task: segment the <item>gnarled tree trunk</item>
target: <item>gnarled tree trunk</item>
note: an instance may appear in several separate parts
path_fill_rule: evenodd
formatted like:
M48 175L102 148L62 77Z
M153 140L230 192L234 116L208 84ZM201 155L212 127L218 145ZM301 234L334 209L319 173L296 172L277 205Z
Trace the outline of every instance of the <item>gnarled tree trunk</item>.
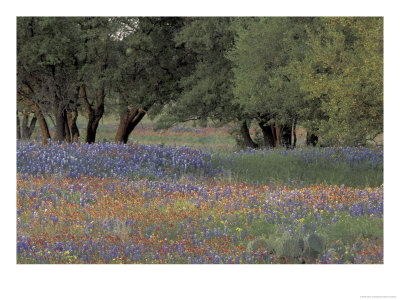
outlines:
M259 147L258 146L253 140L251 137L248 126L246 121L243 121L241 127L240 131L244 142L246 147L255 148Z
M268 125L263 122L259 122L259 125L262 131L263 135L264 143L264 147L267 148L271 148L275 147L275 133L276 133L273 126L272 125Z
M39 124L40 130L41 128L41 133L43 141L44 145L45 143L46 145L51 138L47 123L44 116L39 108L38 108L35 110L35 114Z
M46 120L38 104L32 101L26 97L23 97L23 100L31 107L34 112L40 127L43 141L44 144L47 144L49 139L51 139L50 133L48 127Z
M283 146L287 149L291 147L292 139L292 126L288 125L283 125L281 128L281 138L282 146Z
M80 134L79 135L79 130L77 126L76 122L78 115L78 113L77 108L73 109L74 110L69 109L66 111L67 121L72 142L78 142Z
M37 119L38 118L34 115L32 119L31 120L30 126L29 127L28 138L30 139L35 128L36 123Z
M23 139L27 139L27 137L29 129L29 124L28 126L29 120L29 114L28 112L24 112L23 114L22 123L22 128L21 126L22 132L22 137Z
M94 105L89 102L86 91L86 87L82 84L79 88L79 97L83 104L86 109L88 116L88 122L86 132L86 143L95 143L97 129L104 112L104 100L105 96L104 91L104 87L99 88L96 92L95 100Z
M120 113L120 122L115 139L115 142L127 143L129 138L130 133L131 133L140 121L142 120L146 113L146 110L142 109L140 109L130 108Z
M26 140L30 139L33 132L34 131L37 119L35 115L32 118L29 125L29 120L30 112L25 112L23 117L22 128L22 138Z
M129 136L134 129L140 122L143 118L145 116L146 112L144 109L139 109L132 120L129 123L126 131L124 135L124 143L127 143L129 138Z
M69 126L67 116L67 111L65 108L64 113L64 124L65 136L64 140L66 143L70 143L71 141L71 135Z

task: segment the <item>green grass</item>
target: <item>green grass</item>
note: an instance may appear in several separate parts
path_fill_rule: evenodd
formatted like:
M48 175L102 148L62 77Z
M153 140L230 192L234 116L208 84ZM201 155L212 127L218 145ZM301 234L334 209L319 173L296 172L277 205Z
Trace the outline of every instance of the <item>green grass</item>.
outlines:
M133 135L130 137L130 141L135 142L142 144L162 144L168 146L188 146L194 148L201 149L207 151L214 148L218 149L224 147L224 145L231 144L230 149L235 149L234 140L227 137L208 136L202 137L193 136L191 137L181 136L183 137L175 136L169 136L160 134L158 135ZM219 143L222 146L218 146Z
M364 188L367 187L375 187L380 186L383 182L383 168L377 168L372 170L369 166L362 164L356 167L350 167L347 163L334 164L319 160L313 163L306 163L300 158L295 158L290 155L282 156L278 149L263 157L253 154L244 154L233 159L234 166L227 165L231 171L232 180L239 182L266 184L276 181L286 185L293 185L294 182L302 182L306 185L315 185L319 184L336 185L341 185ZM227 162L229 158L228 155L223 156Z
M137 142L141 144L162 144L168 146L186 146L203 150L208 151L212 148L215 151L226 151L231 152L238 149L237 148L235 139L224 129L217 129L210 134L199 134L188 132L178 132L170 130L162 130L156 131L149 129L143 129L143 127L152 127L155 123L146 115L129 137L129 142ZM114 142L116 133L118 127L119 121L118 117L110 116L105 116L100 122L97 130L96 139L97 142ZM80 133L80 139L83 143L86 138L86 131L87 121L85 117L79 114L77 121L77 125ZM32 140L39 140L40 134L40 130L38 125L32 135ZM54 134L54 127L50 119L47 117L47 123L52 137ZM185 127L194 128L191 124L184 124Z
M360 239L379 240L383 240L383 218L370 218L367 216L356 218L349 218L335 223L331 225L329 230L326 233L332 241L335 240L340 240L344 243L351 243Z

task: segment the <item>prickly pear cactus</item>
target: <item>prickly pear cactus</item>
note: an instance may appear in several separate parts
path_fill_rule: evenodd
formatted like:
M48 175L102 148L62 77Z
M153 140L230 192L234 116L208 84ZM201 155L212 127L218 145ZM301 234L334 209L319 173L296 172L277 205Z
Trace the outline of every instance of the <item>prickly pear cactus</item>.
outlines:
M325 239L321 236L315 233L308 235L307 242L307 244L305 248L304 255L306 257L313 259L315 259L322 255L325 251Z
M318 235L314 233L310 235L309 236L307 240L310 247L312 249L315 251L316 251L321 254L323 253L323 242L322 238Z
M293 238L284 241L282 251L283 249L283 256L291 258L295 258L300 257L302 253L302 249L300 247L298 239Z
M284 232L282 236L276 240L275 239L274 248L276 252L276 253L279 257L293 259L293 258L297 258L301 256L304 248L304 241L301 239L294 237L291 236L288 232Z
M298 244L301 251L302 252L304 251L305 245L304 240L302 238L298 238Z

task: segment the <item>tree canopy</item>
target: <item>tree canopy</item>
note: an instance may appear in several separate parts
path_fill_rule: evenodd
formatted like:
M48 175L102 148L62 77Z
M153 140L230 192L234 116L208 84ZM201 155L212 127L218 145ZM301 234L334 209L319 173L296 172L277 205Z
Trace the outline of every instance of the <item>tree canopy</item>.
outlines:
M46 117L54 121L55 133L52 138L57 141L77 141L79 130L75 122L79 113L87 116L86 143L95 142L97 128L105 110L115 113L119 112L120 122L115 138L116 142L127 142L130 134L146 114L153 118L157 116L157 127L166 128L190 120L214 121L215 126L229 124L238 127L246 146L257 147L249 132L250 124L257 124L263 134L265 147L296 146L295 126L302 126L322 145L364 145L383 130L383 19L376 17L300 18L277 17L272 18L262 17L227 18L223 17L106 17L22 17L17 19L17 90L18 110L25 115L22 127L26 137L38 120L44 140L51 138L46 122ZM32 112L34 116L33 127L26 125Z

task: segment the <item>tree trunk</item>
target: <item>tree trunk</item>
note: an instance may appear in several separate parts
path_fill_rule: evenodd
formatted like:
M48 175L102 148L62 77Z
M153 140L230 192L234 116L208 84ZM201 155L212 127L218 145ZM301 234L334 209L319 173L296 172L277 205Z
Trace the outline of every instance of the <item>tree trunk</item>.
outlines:
M275 141L274 140L275 148L279 148L280 146L280 137L281 133L280 126L277 126L273 125L273 129Z
M127 143L129 138L130 134L137 125L143 118L147 112L143 109L137 109L131 108L120 113L120 122L115 139L115 142Z
M54 141L58 142L62 142L63 141L66 139L66 131L65 127L66 123L65 116L65 110L60 108L56 103L54 109L55 121L56 125L55 128L55 132Z
M282 146L283 146L287 149L291 147L292 139L292 126L288 125L284 125L283 127L282 125L281 136Z
M30 139L33 132L34 131L37 119L35 115L32 118L29 125L29 120L30 112L25 112L24 115L22 125L22 138L26 140Z
M298 121L294 120L292 130L292 142L293 140L292 148L295 148L296 146L297 141L296 128L297 122Z
M27 134L28 129L29 113L25 112L23 113L22 126L22 139L27 139L27 138L28 132Z
M129 138L129 136L134 129L140 122L142 120L146 113L146 111L140 108L134 117L129 123L127 127L127 129L124 135L124 143L127 143Z
M240 131L244 142L246 147L255 148L259 147L258 146L252 139L250 134L248 126L246 121L243 121L241 127Z
M271 129L271 131L273 142L274 148L276 144L276 131L274 125L270 125Z
M79 88L79 97L86 109L88 116L88 122L86 132L86 143L95 143L97 129L104 112L104 100L105 96L104 91L104 87L99 88L96 92L94 107L89 103L86 92L86 88L83 84Z
M32 101L28 98L23 96L23 100L31 107L35 114L35 116L39 124L43 141L43 144L47 144L49 139L51 139L50 133L48 127L46 120L38 104Z
M17 139L20 140L21 138L21 131L20 120L18 114L18 110L17 113L17 117L16 115L17 121Z
M64 116L64 124L65 136L64 140L66 143L70 143L71 141L71 134L68 122L67 114L67 110L65 109L63 114Z
M35 115L38 121L41 131L41 133L44 145L45 143L46 145L51 138L47 123L41 111L37 106L35 110Z
M119 142L123 143L124 141L124 136L127 129L129 123L127 115L128 114L124 115L121 114L120 117L120 122L117 131L115 139L115 142Z
M31 120L28 133L28 139L30 139L32 135L35 128L37 119L35 115L34 115L32 119Z
M79 136L80 136L78 126L77 128L76 121L78 116L78 112L76 108L73 110L67 110L67 117L68 125L71 136L72 142L78 142Z
M45 144L47 144L49 139L51 139L51 138L47 123L43 115L39 106L38 105L27 98L24 98L24 101L31 107L34 112L35 115L31 122L31 124L29 128L29 139L33 131L35 126L36 120L38 121L44 145Z
M274 129L272 125L267 125L263 122L259 122L259 125L262 131L264 140L264 147L267 148L271 148L275 146Z

